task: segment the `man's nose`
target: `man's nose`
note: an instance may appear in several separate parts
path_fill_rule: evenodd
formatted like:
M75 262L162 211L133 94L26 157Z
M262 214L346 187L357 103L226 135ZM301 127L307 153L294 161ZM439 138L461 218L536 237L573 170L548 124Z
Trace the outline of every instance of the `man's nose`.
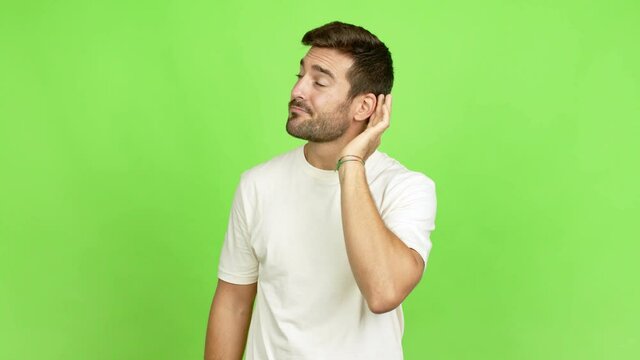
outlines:
M306 99L306 87L305 82L303 78L300 78L296 83L292 89L291 94L291 99L295 99L297 98L302 99Z

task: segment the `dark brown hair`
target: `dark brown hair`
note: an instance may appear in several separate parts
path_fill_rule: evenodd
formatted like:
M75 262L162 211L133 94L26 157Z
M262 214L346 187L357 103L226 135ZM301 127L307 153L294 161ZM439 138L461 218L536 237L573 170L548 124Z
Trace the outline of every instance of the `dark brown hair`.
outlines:
M391 55L385 44L367 30L362 27L335 21L309 31L303 37L301 42L305 45L322 48L332 48L350 56L354 61L347 74L347 78L351 86L348 96L349 101L361 94L367 93L380 94L390 94L393 84L393 67Z

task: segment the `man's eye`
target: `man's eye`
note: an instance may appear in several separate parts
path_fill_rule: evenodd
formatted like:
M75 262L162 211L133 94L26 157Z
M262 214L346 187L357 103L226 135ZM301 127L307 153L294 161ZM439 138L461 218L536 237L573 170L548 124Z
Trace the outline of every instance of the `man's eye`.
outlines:
M328 85L325 85L319 82L315 81L314 84L321 87L325 87ZM296 78L300 79L301 78L304 76L300 74L295 74Z

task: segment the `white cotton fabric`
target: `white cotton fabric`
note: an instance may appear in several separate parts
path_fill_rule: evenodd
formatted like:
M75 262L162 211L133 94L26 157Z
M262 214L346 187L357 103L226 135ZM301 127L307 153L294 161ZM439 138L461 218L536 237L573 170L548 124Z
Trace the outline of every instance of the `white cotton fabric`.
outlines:
M243 173L233 201L228 227L219 261L218 278L236 284L259 283L245 351L246 360L367 359L395 360L403 358L401 341L404 327L402 306L383 314L375 314L370 311L356 283L348 261L341 222L340 186L337 172L315 168L308 163L301 146ZM382 152L377 151L366 161L366 175L373 198L384 222L407 246L417 251L426 262L431 247L430 234L435 228L436 199L434 182L423 174L409 170Z

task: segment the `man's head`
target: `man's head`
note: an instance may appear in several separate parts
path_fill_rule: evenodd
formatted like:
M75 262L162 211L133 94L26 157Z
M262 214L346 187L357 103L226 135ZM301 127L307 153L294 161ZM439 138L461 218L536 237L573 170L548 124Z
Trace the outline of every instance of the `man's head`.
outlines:
M377 94L390 94L393 83L393 69L391 55L387 47L373 34L361 27L338 22L333 22L307 32L302 39L302 44L312 46L301 62L298 79L291 93L287 131L293 136L315 142L328 142L338 139L349 129L354 120L363 125L375 109Z

